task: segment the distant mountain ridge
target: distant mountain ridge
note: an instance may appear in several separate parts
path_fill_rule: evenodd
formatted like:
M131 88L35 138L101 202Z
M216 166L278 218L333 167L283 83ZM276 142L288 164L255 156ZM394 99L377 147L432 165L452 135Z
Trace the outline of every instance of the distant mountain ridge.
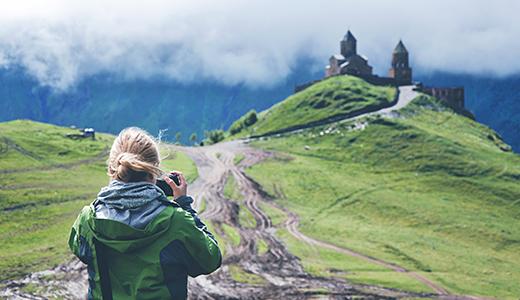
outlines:
M83 80L72 90L66 93L56 94L48 88L40 87L36 81L19 70L0 70L0 121L24 118L61 125L92 126L101 131L116 133L124 127L133 125L142 127L156 135L160 129L168 129L166 139L173 140L176 132L182 132L181 140L188 145L191 133L195 132L201 140L204 131L219 128L227 129L234 121L251 109L262 111L292 94L295 86L322 77L322 70L312 71L310 67L313 61L303 60L285 81L275 86L253 88L239 85L230 87L209 82L201 82L186 84L159 79L141 80L126 80L114 78L108 75L99 75ZM503 78L491 78L460 74L439 73L427 74L418 72L417 79L427 84L450 86L464 85L466 90L466 107L475 114L477 120L495 129L516 152L520 149L520 75Z
M191 133L196 133L201 141L204 131L219 128L226 128L237 118L252 108L259 110L269 107L292 93L295 85L316 75L303 69L295 70L294 74L282 83L270 88L255 88L242 85L226 86L210 82L201 82L186 84L156 78L147 80L139 79L132 80L116 78L109 75L98 75L85 79L70 91L58 93L46 87L39 86L37 82L22 71L13 69L7 70L0 70L0 121L7 121L17 119L28 119L65 126L93 127L102 132L116 133L126 126L141 126L156 136L161 129L168 129L164 138L173 141L176 132L182 132L181 141L188 144Z

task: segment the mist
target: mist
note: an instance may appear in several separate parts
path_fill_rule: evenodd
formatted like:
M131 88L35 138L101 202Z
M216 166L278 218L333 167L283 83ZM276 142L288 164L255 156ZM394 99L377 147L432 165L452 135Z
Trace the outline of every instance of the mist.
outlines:
M389 67L391 52L399 39L403 40L410 53L412 66L424 72L438 71L505 76L519 72L520 22L514 21L520 8L520 2L511 0L493 1L470 0L460 1L366 1L278 1L200 0L178 1L95 1L81 2L60 0L48 1L0 1L0 68L21 68L41 84L59 90L67 90L87 76L103 73L113 74L128 79L158 78L188 83L210 80L227 85L242 84L254 87L274 85L285 79L301 61L312 61L310 68L323 68L330 55L339 51L339 41L349 28L358 40L358 52L367 56L376 73L385 75Z

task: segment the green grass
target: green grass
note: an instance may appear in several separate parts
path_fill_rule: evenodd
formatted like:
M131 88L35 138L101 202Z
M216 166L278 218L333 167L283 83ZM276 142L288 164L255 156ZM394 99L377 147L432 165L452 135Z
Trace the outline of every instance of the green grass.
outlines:
M223 190L224 196L228 199L233 200L239 202L241 202L244 198L238 187L235 177L231 174L230 173L227 177L226 182L224 186L224 192Z
M182 152L169 150L172 149L168 145L160 146L161 150L161 154L164 158L165 154L167 156L161 162L161 169L166 172L174 170L181 171L185 175L188 182L192 182L198 177L198 173L197 168L194 162L187 155Z
M237 165L245 158L245 155L241 153L237 154L234 157L234 164Z
M227 224L223 223L222 222L221 227L227 240L228 241L229 241L231 246L236 247L240 244L240 240L241 240L239 232L233 227Z
M258 120L256 123L233 136L233 138L253 135L257 135L279 130L290 127L309 123L340 115L343 115L362 110L366 108L377 107L388 104L394 100L396 95L396 89L391 87L381 87L372 85L359 78L352 76L340 76L327 79L315 84L304 90L291 96L258 115Z
M0 250L0 281L19 277L31 272L47 269L65 261L71 257L67 244L70 229L81 208L94 200L101 187L106 185L109 181L106 171L107 152L114 138L113 136L100 133L95 134L97 139L73 140L66 137L67 133L76 133L76 130L29 121L21 120L0 123L0 166L0 239L2 243ZM180 169L191 179L196 177L196 169L185 167L193 164L182 154L171 160Z
M259 205L261 210L266 213L269 217L273 226L276 227L283 223L287 218L287 217L286 213L273 205L265 202L260 202Z
M225 236L215 229L217 227L212 221L208 221L204 223L206 225L208 230L212 233L217 241L222 257L224 258L226 254L227 241Z
M198 209L198 214L202 214L205 211L207 203L205 198L201 198L201 202Z
M258 255L262 255L266 253L268 253L267 252L269 248L267 244L264 239L258 239L260 240L256 240L257 252Z
M282 153L282 158L275 158L248 169L248 174L254 178L276 199L277 203L297 213L301 218L300 230L310 236L403 266L414 271L421 272L453 293L492 296L508 300L520 295L520 218L519 212L520 198L520 157L513 153L501 151L494 132L487 127L453 113L438 102L428 97L421 97L401 112L401 118L370 118L365 130L352 130L348 123L325 126L291 136L256 142L256 146ZM366 271L353 279L360 282L381 284L393 287L413 286L412 282L392 282L390 273ZM301 253L304 264L313 259L313 254ZM333 258L323 257L322 261L334 262Z
M255 219L252 213L245 205L241 205L239 208L239 223L242 227L247 228L255 228L257 224Z
M230 264L228 267L231 276L234 281L247 284L260 285L265 284L266 280L262 277L256 274L245 271L243 268L238 265L234 264Z
M294 237L285 229L278 229L276 235L282 239L287 246L290 252L296 256L305 258L302 263L306 272L320 276L327 277L335 277L344 278L356 283L375 285L386 287L391 287L409 291L420 292L433 292L431 289L420 282L410 279L410 277L403 273L397 273L384 267L367 262L361 259L327 249L314 246L298 240Z
M224 196L229 199L237 202L243 204L244 197L239 190L236 180L232 174L227 177L224 189ZM253 215L245 205L241 205L239 208L239 224L246 228L256 228L256 221Z

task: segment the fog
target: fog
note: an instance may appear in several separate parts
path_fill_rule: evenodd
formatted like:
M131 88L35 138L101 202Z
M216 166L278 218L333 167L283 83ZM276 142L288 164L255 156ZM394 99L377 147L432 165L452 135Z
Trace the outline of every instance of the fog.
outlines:
M391 51L401 38L411 54L412 66L424 72L433 71L462 72L502 76L520 72L520 23L516 15L520 9L520 1L484 1L478 0L436 1L396 1L378 0L346 1L244 0L128 1L80 1L61 0L35 1L6 1L0 1L0 68L21 67L41 84L65 91L86 76L101 73L115 74L124 78L164 78L189 83L207 80L231 85L241 83L251 86L268 86L278 83L289 75L298 62L311 62L309 67L322 68L330 55L339 51L339 41L349 28L358 39L358 52L367 56L376 73L385 74L389 66Z

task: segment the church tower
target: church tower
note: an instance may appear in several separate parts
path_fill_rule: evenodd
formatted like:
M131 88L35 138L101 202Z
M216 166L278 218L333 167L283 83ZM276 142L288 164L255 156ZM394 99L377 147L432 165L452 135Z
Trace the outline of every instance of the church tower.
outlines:
M356 39L350 31L349 29L347 33L343 38L340 43L341 53L345 58L348 58L352 56L357 54L357 41Z
M389 77L396 79L397 83L401 85L404 84L411 84L412 80L412 70L409 66L409 55L407 50L401 40L400 40L393 52L392 57L392 61L391 65L392 67L389 72Z

